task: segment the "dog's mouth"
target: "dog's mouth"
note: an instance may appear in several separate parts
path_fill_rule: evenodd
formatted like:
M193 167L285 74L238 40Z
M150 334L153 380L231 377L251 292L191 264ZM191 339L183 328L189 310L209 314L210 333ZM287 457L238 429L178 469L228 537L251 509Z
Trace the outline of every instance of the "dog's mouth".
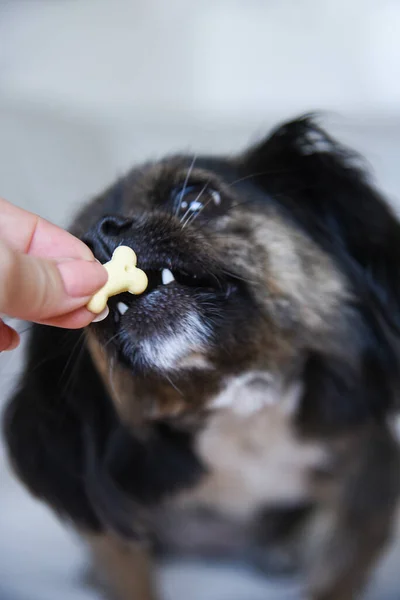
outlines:
M140 267L146 272L148 279L148 286L144 293L137 296L127 293L110 298L109 305L111 318L97 326L107 334L104 338L107 345L111 343L116 348L120 361L136 372L161 371L174 370L192 355L201 356L210 349L217 336L216 332L222 318L229 315L229 307L235 304L238 296L236 284L233 279L223 276L217 270L208 272L182 267L146 268L142 261ZM114 324L111 339L109 325Z
M145 270L148 278L148 286L144 293L145 294L149 294L163 286L179 285L190 288L194 288L214 290L219 290L226 287L227 283L218 276L204 273L198 274L183 270L172 270L168 268L164 268L160 269L153 269Z
M168 267L156 267L152 265L148 269L147 264L142 262L139 266L146 273L148 280L148 285L145 291L139 296L135 296L128 293L124 293L110 299L110 307L115 315L115 320L118 321L128 310L136 312L136 309L145 310L156 302L161 312L166 311L163 299L167 299L173 309L173 299L196 298L199 303L203 300L208 302L214 299L220 301L227 298L237 290L238 282L234 277L225 275L220 271L210 269L208 272L190 266Z
M240 312L243 283L239 277L235 277L225 265L223 257L218 257L204 244L204 249L199 242L192 247L185 238L175 241L172 235L167 238L167 247L153 242L150 236L146 246L137 238L134 244L124 240L124 244L136 248L138 267L146 273L149 285L142 294L136 295L125 292L109 299L110 317L94 326L99 339L110 352L117 352L116 357L126 366L136 372L172 371L193 355L199 357L211 352L220 339L227 340ZM113 247L107 249L107 254L112 254Z
M222 246L215 245L212 239L189 229L183 233L181 224L171 220L165 221L165 215L152 215L134 220L128 220L127 224L104 218L84 240L91 246L95 255L104 262L110 258L116 246L123 245L131 247L136 253L138 267L146 273L149 284L143 294L135 295L127 292L109 298L110 317L93 325L93 332L109 353L125 366L137 373L175 372L179 368L191 369L191 356L199 369L200 358L214 365L216 353L221 352L228 356L232 347L242 346L244 316L251 306L251 290L240 272L236 274L237 266L231 253ZM116 231L109 228L115 225Z

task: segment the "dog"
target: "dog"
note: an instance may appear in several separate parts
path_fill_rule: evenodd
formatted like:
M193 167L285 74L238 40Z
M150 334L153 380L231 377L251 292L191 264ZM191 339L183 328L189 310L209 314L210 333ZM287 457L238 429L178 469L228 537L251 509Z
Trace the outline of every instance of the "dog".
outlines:
M83 535L111 595L123 600L152 600L157 597L151 572L153 558L164 554L247 561L266 571L300 571L311 600L349 600L360 596L391 535L400 488L399 448L393 425L399 407L400 257L400 224L371 181L359 157L328 135L311 115L281 124L262 141L232 157L175 155L133 169L83 209L70 228L104 264L119 244L133 248L150 284L141 296L125 294L109 299L109 318L80 332L35 325L30 337L24 373L4 416L4 432L11 464L28 489Z

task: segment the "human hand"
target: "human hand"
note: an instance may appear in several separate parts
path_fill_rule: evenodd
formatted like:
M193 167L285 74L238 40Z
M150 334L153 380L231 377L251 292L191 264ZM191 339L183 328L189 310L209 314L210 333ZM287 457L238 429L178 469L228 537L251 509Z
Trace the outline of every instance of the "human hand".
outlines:
M0 314L44 324L73 329L84 327L97 317L85 308L91 296L107 282L107 272L95 259L90 249L82 242L66 231L35 215L13 205L0 198ZM0 319L0 351L12 349L19 345L19 334Z

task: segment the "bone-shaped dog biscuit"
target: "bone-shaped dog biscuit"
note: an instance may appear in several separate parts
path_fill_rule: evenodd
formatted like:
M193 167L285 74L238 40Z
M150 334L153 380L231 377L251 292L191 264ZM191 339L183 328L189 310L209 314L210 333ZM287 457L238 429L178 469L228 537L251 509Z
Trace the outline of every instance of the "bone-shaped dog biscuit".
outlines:
M123 292L128 292L132 294L140 294L144 292L148 284L148 280L146 274L141 270L136 267L137 259L135 252L131 248L124 246L118 246L114 252L111 260L103 265L108 273L108 281L99 291L95 293L87 305L88 310L96 314L100 314L106 307L109 297L117 295Z

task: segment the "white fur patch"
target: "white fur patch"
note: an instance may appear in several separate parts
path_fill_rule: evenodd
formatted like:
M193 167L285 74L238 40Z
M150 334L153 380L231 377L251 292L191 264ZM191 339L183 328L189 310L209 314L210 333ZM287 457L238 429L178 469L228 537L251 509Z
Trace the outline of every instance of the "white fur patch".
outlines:
M245 416L253 414L268 406L273 406L279 403L281 411L287 414L292 414L297 407L301 392L302 387L300 381L286 388L282 384L279 378L273 376L271 373L262 371L252 371L229 379L223 391L213 398L209 406L212 409L219 409L230 408L235 414Z
M252 518L255 512L264 507L282 502L294 504L308 499L310 492L310 470L329 464L330 456L323 444L298 438L293 427L292 415L298 404L302 388L301 384L296 383L291 386L283 386L269 373L252 372L231 380L224 391L214 401L215 410L210 416L205 427L196 438L196 451L207 468L207 475L196 488L181 495L185 506L207 506L217 509L220 513L242 519Z
M205 356L200 354L192 353L179 360L177 367L180 369L190 369L201 370L205 371L205 370L209 371L214 369L213 365L207 360Z
M166 334L153 336L140 344L139 348L146 362L152 366L165 371L173 370L177 368L179 362L191 353L202 351L209 336L209 332L207 327L196 314L189 314L176 323L176 330Z

